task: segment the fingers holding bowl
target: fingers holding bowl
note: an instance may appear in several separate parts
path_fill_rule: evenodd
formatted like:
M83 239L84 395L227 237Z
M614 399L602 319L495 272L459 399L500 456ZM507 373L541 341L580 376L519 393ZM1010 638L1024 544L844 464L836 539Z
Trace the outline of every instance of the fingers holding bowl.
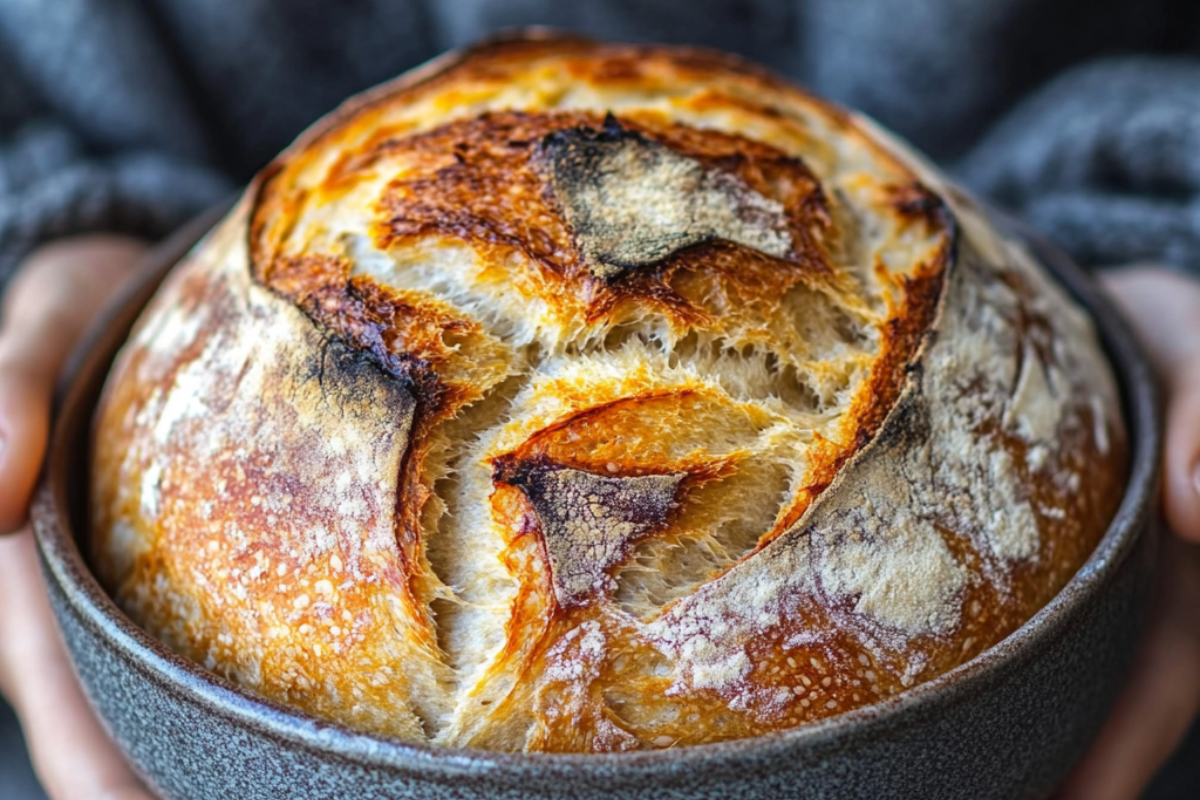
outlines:
M0 485L6 488L0 495L0 534L16 532L24 523L31 491L44 453L48 432L50 406L56 377L77 339L117 290L133 275L146 247L141 241L125 237L96 235L50 244L29 257L7 288L0 311Z
M1155 611L1145 635L1128 686L1089 753L1056 800L1136 800L1185 735L1200 708L1200 600L1200 546L1169 537L1164 540Z
M1163 382L1167 397L1163 465L1163 511L1173 535L1164 540L1159 562L1156 605L1128 686L1091 750L1059 795L1062 800L1135 800L1183 738L1200 708L1200 529L1200 282L1155 266L1132 266L1103 272L1101 280L1131 322Z
M150 800L94 716L81 691L59 639L37 566L33 538L25 523L30 495L46 449L52 398L57 377L78 338L118 289L133 275L146 247L138 240L113 236L87 236L46 246L29 257L8 286L0 310L0 487L0 534L15 534L0 540L0 692L10 699L20 718L39 777L53 800L82 797L110 800Z
M99 723L85 699L60 640L36 562L35 544L28 527L15 535L0 539L0 690L8 697L18 714L38 777L52 800L72 800L76 798L101 798L105 800L151 800Z
M1200 281L1154 266L1133 266L1104 272L1102 282L1130 320L1160 375L1167 391L1166 428L1164 463L1164 508L1169 525L1176 534L1190 541L1200 542Z

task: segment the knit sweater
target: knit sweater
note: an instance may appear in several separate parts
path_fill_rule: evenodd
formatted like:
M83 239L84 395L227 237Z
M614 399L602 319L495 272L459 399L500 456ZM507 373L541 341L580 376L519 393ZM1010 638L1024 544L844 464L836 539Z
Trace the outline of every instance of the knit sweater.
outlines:
M344 0L335 4L303 0L0 0L0 283L33 247L51 238L91 231L116 231L159 237L244 182L305 126L345 97L452 47L507 26L542 22L613 39L700 43L733 50L798 78L819 93L865 111L930 153L976 191L1021 215L1087 264L1156 259L1184 269L1200 269L1200 6L1187 0L563 0Z
M1088 265L1152 259L1200 274L1200 4L1185 0L443 0L43 0L0 0L0 287L31 248L57 237L97 230L160 237L242 184L306 125L348 96L441 52L507 26L546 23L612 39L706 44L738 52L801 80L817 92L866 112L911 140L978 192L1025 218ZM1194 797L1200 725L1150 794L1161 799Z

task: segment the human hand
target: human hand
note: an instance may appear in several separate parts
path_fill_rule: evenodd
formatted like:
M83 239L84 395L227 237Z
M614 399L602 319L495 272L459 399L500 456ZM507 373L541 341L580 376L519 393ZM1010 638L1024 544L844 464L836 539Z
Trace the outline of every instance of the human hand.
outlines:
M1161 548L1156 605L1128 685L1091 750L1060 793L1061 800L1135 800L1187 732L1200 708L1200 282L1153 267L1132 267L1103 274L1103 283L1133 324L1162 379L1167 393L1163 507L1171 532Z
M20 718L36 771L52 800L152 800L97 721L83 695L61 643L36 560L35 545L25 517L47 443L51 399L58 373L77 339L107 301L132 274L146 246L133 239L111 236L86 236L46 246L31 256L8 287L0 314L0 642L0 691L9 699Z

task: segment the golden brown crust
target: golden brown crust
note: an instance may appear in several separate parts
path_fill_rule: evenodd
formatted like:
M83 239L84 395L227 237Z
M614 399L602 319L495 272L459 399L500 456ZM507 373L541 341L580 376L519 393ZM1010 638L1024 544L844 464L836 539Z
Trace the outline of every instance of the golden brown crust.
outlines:
M697 49L547 39L490 44L447 58L352 101L310 130L263 173L221 229L190 258L154 304L110 381L97 428L95 558L101 576L133 617L177 650L267 696L368 731L459 746L541 751L614 751L700 743L778 730L868 704L961 664L1015 629L1064 585L1102 534L1124 484L1124 441L1111 379L1086 320L1017 245L995 236L979 213L869 126L743 61Z

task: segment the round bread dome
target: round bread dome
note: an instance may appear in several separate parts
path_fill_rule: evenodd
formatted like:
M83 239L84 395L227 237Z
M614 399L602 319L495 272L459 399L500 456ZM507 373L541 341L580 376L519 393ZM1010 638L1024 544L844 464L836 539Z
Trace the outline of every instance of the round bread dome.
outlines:
M875 126L741 60L703 50L554 39L487 44L436 62L354 99L312 128L258 177L231 214L173 273L149 307L111 374L95 423L92 558L98 575L129 616L174 650L259 694L355 729L412 741L498 750L601 752L693 745L794 727L884 699L966 662L1020 626L1068 582L1105 530L1125 487L1127 449L1114 382L1088 319L1019 243L997 232L978 208Z

